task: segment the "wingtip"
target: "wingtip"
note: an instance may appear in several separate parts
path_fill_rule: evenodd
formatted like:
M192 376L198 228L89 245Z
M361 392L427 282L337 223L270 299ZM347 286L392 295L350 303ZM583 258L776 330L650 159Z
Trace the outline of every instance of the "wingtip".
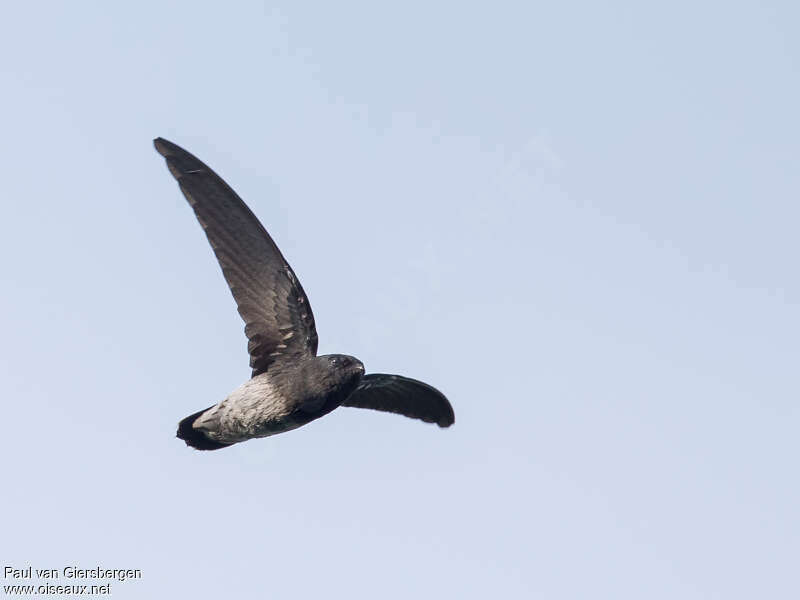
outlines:
M153 140L153 144L155 148L161 155L166 156L166 155L170 149L170 147L175 145L163 138L158 137Z

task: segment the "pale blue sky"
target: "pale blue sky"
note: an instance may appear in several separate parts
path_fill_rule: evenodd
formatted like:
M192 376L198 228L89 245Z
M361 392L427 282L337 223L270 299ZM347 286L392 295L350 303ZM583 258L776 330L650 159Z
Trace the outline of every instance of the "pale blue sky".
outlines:
M797 598L800 594L799 376L800 68L799 10L794 2L550 3L268 3L41 3L14 3L0 22L4 185L0 300L3 487L1 560L10 565L142 568L142 581L113 585L113 598L465 598L622 599ZM157 135L175 141L208 162L241 194L274 237L306 289L317 319L321 352L354 353L371 371L399 372L432 383L450 396L457 423L448 431L391 415L344 408L297 431L211 453L193 452L173 436L178 419L222 399L249 375L243 326L202 230L150 142Z

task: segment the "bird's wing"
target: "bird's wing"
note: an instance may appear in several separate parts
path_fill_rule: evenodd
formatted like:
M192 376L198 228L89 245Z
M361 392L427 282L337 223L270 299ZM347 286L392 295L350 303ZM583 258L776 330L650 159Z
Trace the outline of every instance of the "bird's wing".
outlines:
M167 140L158 138L154 140L155 149L165 158L168 167L194 211L210 242L244 321L253 376L265 372L270 364L281 357L316 355L318 339L311 307L300 283L270 236L252 212L234 191L207 166L191 154Z
M454 423L454 411L446 397L433 387L416 380L396 375L378 374L369 374L364 376L356 389L342 405L352 407L371 409L395 413L432 423L436 423L441 427L448 427Z

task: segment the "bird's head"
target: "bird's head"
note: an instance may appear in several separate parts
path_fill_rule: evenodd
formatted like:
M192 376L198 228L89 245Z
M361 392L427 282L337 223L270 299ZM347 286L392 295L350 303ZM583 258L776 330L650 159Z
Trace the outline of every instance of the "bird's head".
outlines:
M359 378L363 375L365 371L363 363L353 356L336 354L326 355L318 358L325 360L330 371L341 374L345 378L357 375Z
M310 397L318 397L322 411L328 412L343 402L357 387L365 371L363 364L356 358L346 355L324 355L316 357L306 365L302 381L307 387L304 394ZM310 401L308 405L314 405Z
M321 417L341 405L357 388L364 373L364 365L352 356L340 355L323 355L303 362L299 370L292 377L291 395L301 400L298 407L296 418L303 422Z
M337 389L348 395L358 384L365 371L363 363L354 357L347 355L333 354L320 356L316 358L318 372L321 372L322 378L329 389Z

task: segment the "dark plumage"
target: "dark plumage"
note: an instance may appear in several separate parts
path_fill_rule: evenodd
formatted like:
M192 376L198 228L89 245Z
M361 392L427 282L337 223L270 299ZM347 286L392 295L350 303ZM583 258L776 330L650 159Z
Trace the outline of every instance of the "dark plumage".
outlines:
M454 423L453 409L443 394L427 384L397 375L374 374L364 375L364 365L356 358L345 355L316 356L318 341L314 318L306 295L296 276L263 226L233 190L200 160L171 142L158 137L154 143L193 209L212 246L245 324L252 377L220 403L184 418L179 424L177 436L188 445L201 450L214 450L256 437L264 437L296 428L324 415L341 405L391 412L447 427Z
M183 419L179 423L177 433L177 437L184 440L186 444L200 450L211 450L220 449L230 445L214 441L208 437L201 431L193 428L193 424L196 419L205 412L214 407L212 406L197 412Z

